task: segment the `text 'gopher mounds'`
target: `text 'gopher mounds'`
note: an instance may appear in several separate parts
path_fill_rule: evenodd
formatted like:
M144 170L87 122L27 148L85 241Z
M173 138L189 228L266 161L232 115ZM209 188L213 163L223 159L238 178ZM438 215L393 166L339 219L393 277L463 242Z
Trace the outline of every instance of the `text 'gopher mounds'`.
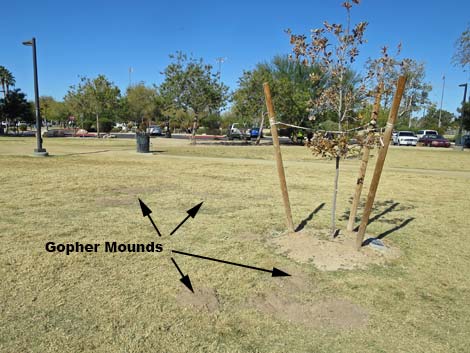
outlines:
M94 252L99 252L100 246L103 252L117 253L130 252L128 253L141 252L163 252L163 245L158 243L151 242L146 244L138 243L133 243L131 244L105 241L103 248L101 244L97 243L93 244L83 244L79 242L61 244L63 243L47 242L45 245L45 250L52 253L54 252L65 253L67 256L73 253Z

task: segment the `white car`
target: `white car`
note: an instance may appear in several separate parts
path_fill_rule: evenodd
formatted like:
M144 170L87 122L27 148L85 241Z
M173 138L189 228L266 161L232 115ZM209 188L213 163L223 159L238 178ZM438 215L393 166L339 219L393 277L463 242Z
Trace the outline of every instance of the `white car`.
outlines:
M418 140L425 136L426 135L432 135L437 136L438 134L438 132L434 130L419 130L416 135L418 139Z
M416 146L417 144L418 139L414 134L413 132L409 131L400 131L394 136L393 137L393 144L396 145L407 145Z

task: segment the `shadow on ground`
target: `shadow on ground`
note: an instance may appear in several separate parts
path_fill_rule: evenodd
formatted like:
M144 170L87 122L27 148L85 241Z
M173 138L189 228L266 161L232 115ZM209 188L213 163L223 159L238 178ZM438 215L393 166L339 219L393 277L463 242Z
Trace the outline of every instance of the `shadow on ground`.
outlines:
M301 230L312 220L314 215L320 211L325 205L325 203L322 203L314 209L306 218L302 220L295 230L295 232L297 232Z

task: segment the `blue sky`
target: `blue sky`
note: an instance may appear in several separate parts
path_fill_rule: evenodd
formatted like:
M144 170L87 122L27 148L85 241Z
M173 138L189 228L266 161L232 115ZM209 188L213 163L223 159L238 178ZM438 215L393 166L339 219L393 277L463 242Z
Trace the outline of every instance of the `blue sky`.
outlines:
M129 83L128 67L133 67L132 82L144 81L149 84L162 82L162 70L169 62L168 55L178 50L193 54L216 66L216 57L227 57L222 66L222 80L232 89L236 88L238 79L244 70L252 69L256 63L268 60L277 54L290 54L291 48L285 29L290 28L296 33L308 33L311 28L320 27L323 21L344 22L344 10L338 0L308 1L304 0L276 1L140 1L97 0L69 1L27 1L3 1L0 31L0 64L8 68L16 77L17 85L33 99L31 48L22 46L21 42L34 36L37 38L40 94L62 99L69 86L78 82L78 75L93 77L102 72L124 91ZM426 64L427 79L432 85L431 99L439 104L442 91L442 75L446 74L446 85L443 108L454 113L463 99L463 89L457 85L470 81L470 74L452 66L451 61L455 41L470 21L470 1L459 0L437 1L405 1L363 0L360 6L353 8L352 23L364 20L370 23L365 35L368 42L361 50L360 58L377 57L382 45L394 47L401 41L403 45L402 57L411 57Z

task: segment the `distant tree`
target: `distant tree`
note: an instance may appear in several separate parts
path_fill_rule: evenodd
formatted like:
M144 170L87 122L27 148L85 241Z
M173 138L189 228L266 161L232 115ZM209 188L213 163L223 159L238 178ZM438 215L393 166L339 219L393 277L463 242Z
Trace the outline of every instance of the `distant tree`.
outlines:
M430 129L439 131L439 133L443 133L450 127L453 122L454 118L455 118L453 114L445 110L441 110L437 109L436 104L431 104L423 118L418 121L418 127L422 129ZM439 116L441 120L441 126L439 129Z
M173 61L165 69L163 73L165 77L163 83L159 86L159 91L165 103L167 109L173 108L173 110L182 109L185 111L192 111L194 114L192 137L191 143L195 144L195 135L198 127L199 119L204 116L218 111L225 106L228 100L228 87L219 81L219 74L212 73L212 66L203 62L203 59L196 59L178 51L175 55L169 55Z
M0 66L0 83L2 87L2 91L5 98L9 91L9 87L15 85L15 79L11 72L3 66Z
M135 121L139 121L144 124L144 120L150 120L156 117L159 113L159 101L157 95L157 91L153 88L147 87L144 83L140 83L129 87L126 92L127 106L127 111L130 117Z
M413 121L413 113L428 107L430 104L429 93L432 89L431 85L425 81L425 68L424 64L410 58L398 59L401 49L401 44L399 44L397 52L395 56L389 55L387 47L382 47L382 56L378 59L373 60L369 59L366 63L368 74L374 76L378 75L379 80L378 84L383 84L382 97L382 105L384 112L389 109L395 89L395 86L399 76L406 76L407 80L399 112L397 125L410 129ZM378 86L376 81L374 87Z
M232 111L233 115L227 116L231 123L238 122L245 123L258 120L265 110L263 87L263 82L269 82L272 92L273 100L279 96L275 93L274 80L272 73L267 65L258 64L252 71L244 71L242 75L238 80L238 87L232 96L233 102ZM278 113L283 114L279 109L277 101L274 101L274 105Z
M60 101L56 101L53 97L49 96L40 96L40 102L41 116L44 120L51 121L55 121L63 123L68 119L69 114L67 109L65 103Z
M90 79L82 76L78 85L71 86L64 99L67 105L74 114L79 115L82 121L93 118L93 115L96 120L97 136L99 136L99 129L100 125L99 121L100 117L113 121L118 119L118 116L122 107L120 100L120 89L116 86L103 75L98 75L95 79Z
M467 25L466 31L462 32L460 36L455 43L455 51L453 56L452 61L455 66L459 66L465 69L470 63L470 25Z
M424 63L420 63L412 59L404 59L402 65L401 73L397 73L397 79L400 74L407 76L407 83L403 95L402 102L398 116L398 123L403 125L408 124L408 128L412 128L412 113L422 109L430 104L429 94L433 87L429 83L425 82L425 68Z
M2 120L6 120L9 124L7 125L12 125L16 126L16 123L20 121L30 124L34 123L34 114L32 109L32 105L27 101L26 96L20 89L16 89L8 92L8 93L5 97L0 99L0 116Z
M312 82L309 77L314 74L320 75L320 68L316 65L305 65L286 56L275 56L270 62L260 63L252 71L244 71L242 77L238 80L239 88L234 92L233 97L234 104L233 111L235 114L239 115L242 120L255 121L259 120L265 108L264 95L262 86L264 82L269 82L273 101L276 110L277 120L287 123L298 125L302 125L308 118L309 114L309 101L319 94L321 86L320 82Z

